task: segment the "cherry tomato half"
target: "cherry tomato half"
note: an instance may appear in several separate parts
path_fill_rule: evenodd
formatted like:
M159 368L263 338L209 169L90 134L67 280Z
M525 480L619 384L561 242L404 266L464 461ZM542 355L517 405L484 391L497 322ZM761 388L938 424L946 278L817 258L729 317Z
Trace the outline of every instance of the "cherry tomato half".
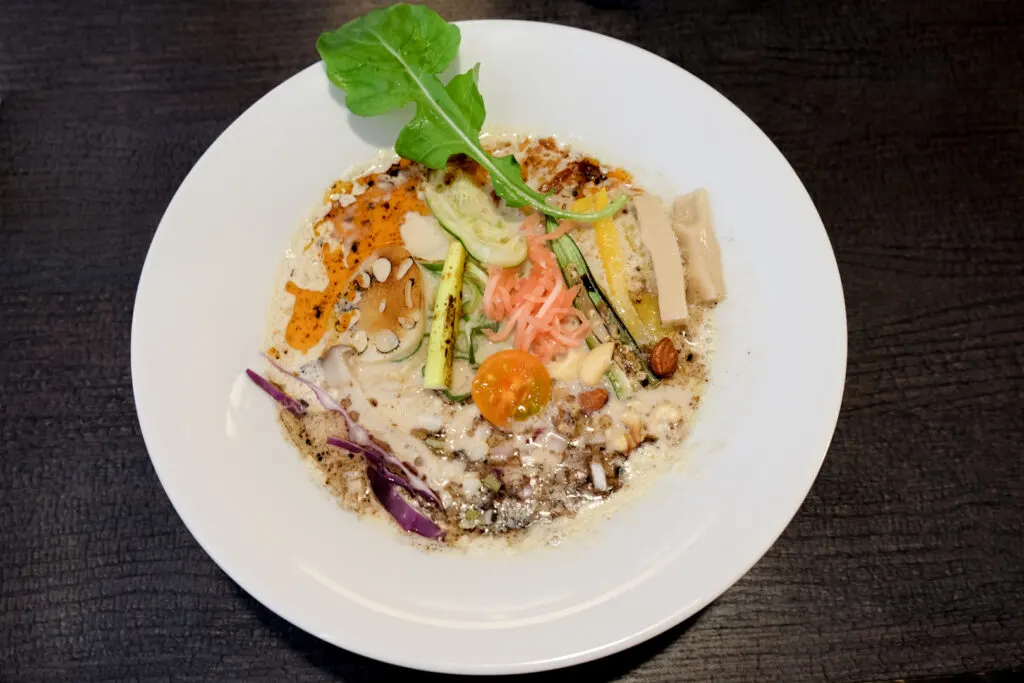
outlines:
M483 416L493 424L500 427L507 425L510 419L521 420L540 412L551 398L551 379L544 365L536 356L520 350L503 350L489 357L480 365L472 384L472 398Z

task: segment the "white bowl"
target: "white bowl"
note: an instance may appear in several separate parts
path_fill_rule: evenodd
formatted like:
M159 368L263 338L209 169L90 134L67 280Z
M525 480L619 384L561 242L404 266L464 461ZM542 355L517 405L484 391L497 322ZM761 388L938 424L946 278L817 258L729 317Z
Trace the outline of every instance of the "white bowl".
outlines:
M687 444L686 466L663 473L643 496L593 524L583 537L549 549L502 558L420 551L384 524L358 518L337 506L282 436L272 403L241 375L247 366L262 367L258 358L273 273L290 236L334 179L394 141L402 116L360 120L348 114L318 63L290 79L255 104L219 137L184 180L156 232L139 285L132 330L132 373L139 419L155 469L178 513L204 549L246 591L288 621L325 640L366 656L410 667L456 673L509 673L565 666L622 650L681 622L721 594L763 555L797 511L821 465L837 419L845 372L846 340L844 304L836 263L816 209L790 166L763 133L733 105L692 75L648 52L600 35L553 25L503 21L464 22L460 64L482 63L481 86L488 109L488 127L557 135L603 160L632 170L644 186L666 196L706 186L721 239L729 298L715 313L718 336L709 389Z

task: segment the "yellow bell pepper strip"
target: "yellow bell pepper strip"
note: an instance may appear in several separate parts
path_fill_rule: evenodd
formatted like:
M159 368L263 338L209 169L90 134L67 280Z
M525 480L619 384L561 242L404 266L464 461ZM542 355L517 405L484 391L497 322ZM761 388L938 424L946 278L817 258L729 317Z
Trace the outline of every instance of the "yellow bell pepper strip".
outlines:
M656 296L649 292L643 292L638 295L634 302L634 306L640 319L646 327L652 338L659 339L670 335L670 331L665 328L661 320L658 301Z
M657 339L639 315L630 298L625 261L621 248L617 230L611 217L594 221L595 238L607 283L609 301L623 323L639 344L644 345L653 344ZM573 212L594 212L607 207L609 202L606 190L602 189L595 194L577 199L572 206Z

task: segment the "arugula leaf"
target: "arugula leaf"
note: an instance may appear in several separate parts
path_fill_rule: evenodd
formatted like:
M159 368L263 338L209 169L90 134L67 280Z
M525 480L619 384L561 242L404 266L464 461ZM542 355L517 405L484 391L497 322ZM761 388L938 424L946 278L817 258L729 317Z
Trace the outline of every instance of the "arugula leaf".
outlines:
M523 180L518 163L512 155L497 157L488 154L478 140L486 115L485 105L477 84L479 63L444 86L438 76L455 59L461 39L460 30L426 7L402 3L375 10L319 37L316 47L325 63L329 80L346 92L346 106L358 116L376 116L411 103L416 105L416 115L400 132L394 148L399 155L435 169L442 168L453 154L464 153L489 172L495 192L511 207L531 206L551 217L589 222L613 215L621 209L628 198L620 197L604 209L591 213L578 213L550 206L545 195L529 187Z

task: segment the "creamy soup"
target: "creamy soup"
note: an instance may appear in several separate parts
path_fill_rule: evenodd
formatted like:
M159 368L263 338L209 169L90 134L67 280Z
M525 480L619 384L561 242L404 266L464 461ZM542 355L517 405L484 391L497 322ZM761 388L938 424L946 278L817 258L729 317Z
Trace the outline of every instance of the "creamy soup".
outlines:
M485 137L489 153L514 156L528 185L548 195L551 205L579 213L612 214L591 220L558 220L508 205L494 193L488 173L469 158L454 157L439 171L388 154L327 188L323 204L293 237L281 263L269 311L265 350L273 363L261 384L282 403L281 422L300 453L318 468L331 492L347 510L391 519L397 528L441 544L464 544L485 536L518 539L558 518L570 518L641 482L636 460L667 463L678 456L705 387L712 344L712 309L726 295L707 194L699 188L667 202L644 191L626 170L609 167L550 138Z

